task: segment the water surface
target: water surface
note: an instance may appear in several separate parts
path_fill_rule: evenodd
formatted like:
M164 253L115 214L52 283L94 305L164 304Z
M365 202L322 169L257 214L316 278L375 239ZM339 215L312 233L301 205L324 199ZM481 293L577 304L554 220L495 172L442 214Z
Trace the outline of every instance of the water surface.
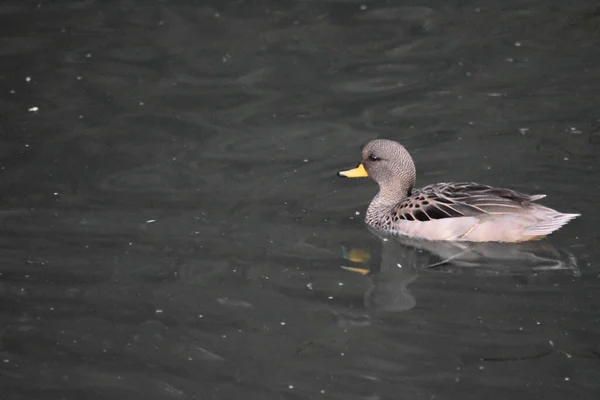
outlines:
M0 5L0 194L0 382L3 399L533 399L597 398L600 394L598 183L599 156L600 18L595 1L462 2L339 1L103 1L41 2L14 0ZM440 181L476 181L549 196L542 203L563 211L584 214L546 241L516 246L483 246L465 253L452 247L380 238L367 230L361 218L377 187L372 181L338 180L334 172L357 164L363 143L378 136L402 141L416 159L419 186Z

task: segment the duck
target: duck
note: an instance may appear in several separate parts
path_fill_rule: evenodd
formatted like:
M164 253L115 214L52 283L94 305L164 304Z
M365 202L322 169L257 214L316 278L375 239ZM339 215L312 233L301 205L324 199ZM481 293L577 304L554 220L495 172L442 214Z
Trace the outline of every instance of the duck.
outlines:
M379 185L379 190L368 207L365 217L365 224L379 232L437 241L494 242L521 242L539 240L549 235L580 215L576 213L562 213L535 202L547 196L543 194L524 194L511 189L501 188L470 182L447 182L433 184L415 189L416 169L412 157L403 145L395 141L386 139L377 139L369 142L363 147L361 163L355 168L338 172L338 176L348 178L370 177Z

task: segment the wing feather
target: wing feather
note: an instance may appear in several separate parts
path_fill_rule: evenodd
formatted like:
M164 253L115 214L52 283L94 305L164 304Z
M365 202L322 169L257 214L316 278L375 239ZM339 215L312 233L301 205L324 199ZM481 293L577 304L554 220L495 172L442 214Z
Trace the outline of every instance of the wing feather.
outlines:
M529 204L544 197L544 194L529 195L508 189L492 187L471 182L463 182L461 183L440 183L413 190L412 194L401 203L397 205L394 211L394 219L425 221L468 216L477 216L495 214L517 214L526 212Z

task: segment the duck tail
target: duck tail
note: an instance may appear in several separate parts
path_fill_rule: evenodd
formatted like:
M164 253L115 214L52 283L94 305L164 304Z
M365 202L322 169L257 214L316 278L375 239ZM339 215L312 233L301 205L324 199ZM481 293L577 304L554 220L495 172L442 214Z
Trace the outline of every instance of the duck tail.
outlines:
M534 202L541 199L545 198L548 195L544 194L534 194L536 195L531 195L528 200L530 202Z
M554 213L547 215L547 217L541 220L534 225L529 227L524 233L528 235L538 236L543 236L548 235L553 232L557 230L566 224L570 221L579 216L581 214L569 213L564 213L554 212Z

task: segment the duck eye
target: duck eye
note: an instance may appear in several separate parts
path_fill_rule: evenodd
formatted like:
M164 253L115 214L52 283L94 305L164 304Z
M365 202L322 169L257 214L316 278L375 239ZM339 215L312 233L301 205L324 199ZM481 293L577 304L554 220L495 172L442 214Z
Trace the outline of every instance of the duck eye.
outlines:
M370 161L379 161L382 160L378 157L374 155L369 155L368 157Z

